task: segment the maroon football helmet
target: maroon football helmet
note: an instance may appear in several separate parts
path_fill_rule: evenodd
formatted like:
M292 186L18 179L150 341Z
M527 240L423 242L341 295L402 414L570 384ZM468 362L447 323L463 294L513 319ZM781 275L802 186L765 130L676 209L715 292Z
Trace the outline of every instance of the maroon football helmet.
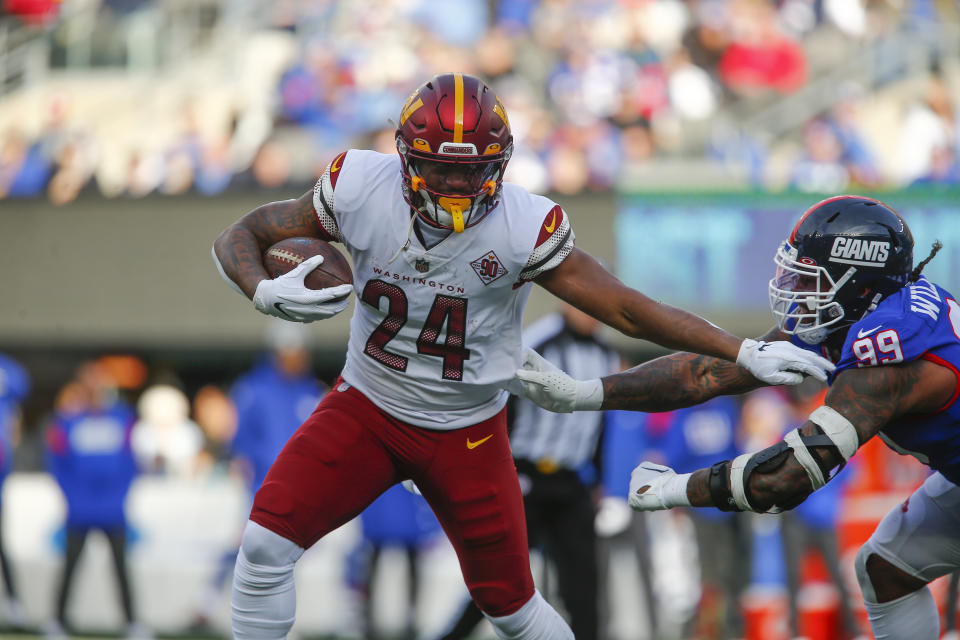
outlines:
M403 189L404 198L424 221L432 226L459 232L480 222L498 203L504 170L512 152L513 141L507 116L501 101L487 85L474 76L460 73L445 73L432 78L413 92L402 108L396 135L396 144L402 161ZM456 188L450 188L449 183L457 184ZM448 181L446 175L456 176Z

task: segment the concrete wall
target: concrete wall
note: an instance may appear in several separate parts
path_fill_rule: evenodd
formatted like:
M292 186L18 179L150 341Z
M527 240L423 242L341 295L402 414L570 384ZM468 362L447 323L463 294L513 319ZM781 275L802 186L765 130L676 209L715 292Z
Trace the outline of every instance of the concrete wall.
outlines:
M212 241L225 226L262 202L298 195L298 193L229 195L216 198L182 197L158 197L140 200L87 198L61 209L42 201L0 201L0 347L101 345L134 348L173 346L214 348L260 344L265 318L245 299L228 288L219 277L209 254ZM615 203L612 196L584 196L559 199L569 209L580 246L612 264L614 247L611 237ZM312 326L317 344L340 344L346 340L350 312ZM535 295L527 318L538 316L552 308L547 294Z

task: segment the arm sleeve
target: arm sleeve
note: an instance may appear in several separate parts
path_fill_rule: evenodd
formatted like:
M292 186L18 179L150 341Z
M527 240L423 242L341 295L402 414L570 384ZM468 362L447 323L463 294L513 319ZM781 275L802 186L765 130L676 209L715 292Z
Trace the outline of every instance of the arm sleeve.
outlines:
M334 213L335 209L335 186L347 154L346 150L338 155L326 168L314 187L313 202L320 226L323 230L324 235L323 239L329 241L344 242Z
M568 218L560 205L555 205L546 215L540 227L537 240L526 264L519 274L519 280L528 281L557 266L573 251L575 237Z

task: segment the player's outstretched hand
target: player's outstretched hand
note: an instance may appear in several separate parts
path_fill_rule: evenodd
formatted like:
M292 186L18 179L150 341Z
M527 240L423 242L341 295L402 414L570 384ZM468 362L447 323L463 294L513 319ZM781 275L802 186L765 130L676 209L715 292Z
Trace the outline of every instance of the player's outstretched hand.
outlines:
M691 506L686 494L686 489L690 474L677 475L675 471L671 468L648 461L644 461L632 471L629 488L628 503L631 508L637 511L650 511L667 509L678 506Z
M828 374L834 371L835 365L827 359L785 341L768 342L746 339L742 342L736 362L761 381L771 385L795 385L803 381L805 375L826 382Z
M307 288L304 284L304 280L309 273L323 262L323 256L317 255L306 260L290 271L273 279L262 280L258 285L253 298L254 306L263 313L287 320L301 322L311 322L331 317L343 311L349 305L349 295L354 287L350 284L315 290Z
M514 379L507 388L513 393L527 398L539 406L550 411L567 413L578 410L599 410L603 400L603 388L599 378L583 381L575 380L532 349L527 348L524 354L521 368L516 371Z

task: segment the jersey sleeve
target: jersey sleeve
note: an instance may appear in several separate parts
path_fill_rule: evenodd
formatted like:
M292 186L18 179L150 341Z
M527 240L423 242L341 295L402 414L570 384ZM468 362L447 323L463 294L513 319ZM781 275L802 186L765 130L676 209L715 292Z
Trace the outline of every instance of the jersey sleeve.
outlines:
M323 240L343 242L336 216L336 186L341 174L348 152L344 151L336 156L326 168L314 187L313 196L313 204L322 232Z
M518 276L521 281L533 280L541 274L558 266L573 250L575 238L569 219L560 205L555 205L545 216L539 228L539 233L533 249L525 265Z

